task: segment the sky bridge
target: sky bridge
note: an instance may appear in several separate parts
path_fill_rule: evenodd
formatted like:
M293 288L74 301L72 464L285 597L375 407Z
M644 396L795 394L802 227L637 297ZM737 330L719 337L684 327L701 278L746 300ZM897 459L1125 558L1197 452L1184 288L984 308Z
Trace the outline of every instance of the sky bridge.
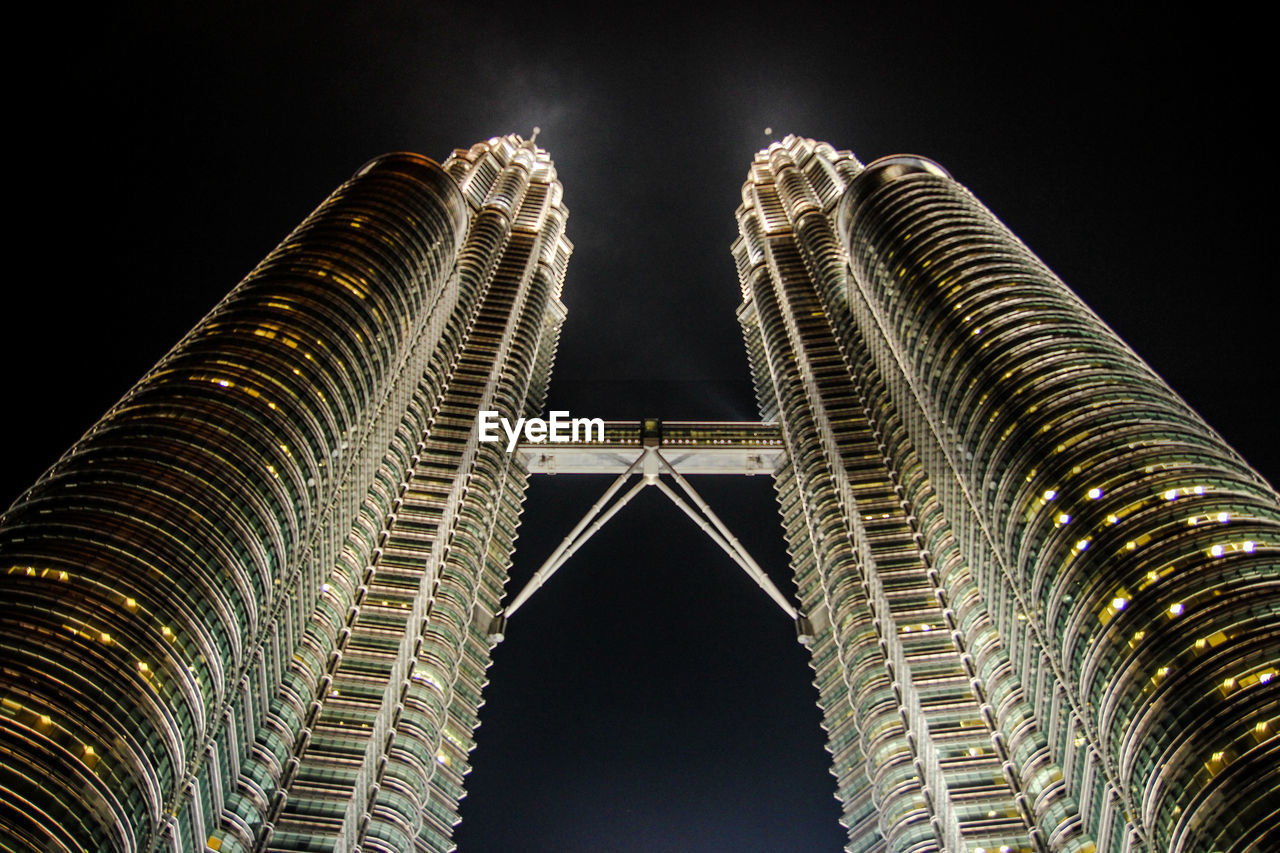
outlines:
M598 429L590 431L591 438L556 442L522 442L515 451L531 474L617 474L615 480L568 534L505 609L494 617L489 629L491 642L500 642L505 636L506 622L562 565L646 486L655 486L697 525L796 623L797 637L806 646L812 641L812 628L694 488L684 475L715 474L751 475L772 473L785 454L779 425L756 422L717 422L663 421L654 417L635 421L605 421L602 437ZM622 489L633 476L639 477L624 493Z

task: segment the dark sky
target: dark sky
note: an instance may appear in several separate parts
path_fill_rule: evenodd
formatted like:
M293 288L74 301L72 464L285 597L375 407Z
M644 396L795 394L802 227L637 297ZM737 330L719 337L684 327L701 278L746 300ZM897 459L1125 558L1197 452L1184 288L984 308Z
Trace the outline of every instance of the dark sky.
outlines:
M443 160L453 148L537 125L563 180L574 252L564 292L569 314L552 383L552 403L582 416L740 419L754 412L735 311L740 296L728 247L737 233L733 214L752 153L790 131L853 149L865 161L897 152L932 156L991 207L1265 475L1276 479L1273 272L1263 273L1263 204L1275 197L1274 167L1259 125L1274 103L1260 22L1223 10L1211 18L1131 12L1020 12L875 4L742 6L716 15L630 3L558 12L543 4L358 3L124 4L92 21L59 7L24 34L41 59L10 75L10 261L3 320L8 366L0 427L9 452L0 471L0 504L13 499L332 189L375 154L410 149ZM776 607L652 489L575 557L513 620L493 667L458 838L462 851L838 851L842 837L805 655ZM699 480L696 484L785 591L791 594L769 480ZM563 476L531 487L514 575L522 583L608 483Z

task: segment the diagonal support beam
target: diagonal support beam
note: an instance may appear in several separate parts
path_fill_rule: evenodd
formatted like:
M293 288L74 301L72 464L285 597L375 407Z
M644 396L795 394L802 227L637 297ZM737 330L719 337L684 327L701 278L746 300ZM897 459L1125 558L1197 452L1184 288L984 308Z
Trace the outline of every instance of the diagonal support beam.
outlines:
M659 451L656 445L644 446L639 454L579 521L503 611L495 614L488 631L491 642L500 642L504 637L507 618L512 615L575 553L646 486L654 485L691 519L795 622L800 642L807 645L812 639L812 628L808 620L798 612L694 488ZM632 475L638 473L642 477L613 504L609 503ZM664 473L674 479L692 502L693 506L660 478Z
M704 531L726 551L761 589L772 598L792 620L798 620L799 614L739 541L686 479L673 468L658 450L653 451L661 466L682 488L722 538L718 539L698 519L692 509L687 507L672 490L659 480L658 485L678 506L703 527Z
M601 516L601 510L637 468L643 458L643 453L627 471L620 475L605 493L590 509L530 579L505 610L506 617L513 615L526 600L552 576L561 565L601 528L647 484L643 479L639 481ZM584 529L598 514L598 519L588 528Z

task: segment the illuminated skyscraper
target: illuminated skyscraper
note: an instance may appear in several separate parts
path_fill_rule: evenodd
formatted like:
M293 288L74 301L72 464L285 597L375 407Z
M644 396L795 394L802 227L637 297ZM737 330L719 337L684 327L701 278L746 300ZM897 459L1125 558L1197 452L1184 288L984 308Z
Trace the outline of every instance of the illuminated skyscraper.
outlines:
M485 630L502 594L526 477L500 445L477 443L474 426L479 408L511 418L540 411L564 310L559 294L569 254L562 191L547 153L511 135L456 152L443 166L414 154L376 158L345 183L185 337L1 519L0 849L59 850L435 850L448 849L490 651Z
M0 849L55 851L449 851L492 641L518 606L646 484L664 492L769 594L810 646L851 851L1241 851L1264 848L1280 830L1275 769L1280 763L1280 498L972 196L929 160L895 156L866 166L826 144L790 137L756 156L738 213L742 324L765 424L613 423L573 448L478 442L478 411L510 420L540 413L564 309L559 297L569 253L561 188L546 152L513 135L456 152L443 166L410 153L378 157L337 190L0 518ZM614 472L618 478L505 610L502 597L527 476L537 472ZM789 602L680 472L773 475L800 600Z
M814 628L813 661L851 851L1261 850L1267 833L1279 833L1280 699L1280 503L1275 492L984 207L934 163L917 157L891 157L866 165L826 144L790 137L755 156L737 216L741 235L733 247L744 299L740 312L763 419L780 421L786 454L775 479L801 606Z

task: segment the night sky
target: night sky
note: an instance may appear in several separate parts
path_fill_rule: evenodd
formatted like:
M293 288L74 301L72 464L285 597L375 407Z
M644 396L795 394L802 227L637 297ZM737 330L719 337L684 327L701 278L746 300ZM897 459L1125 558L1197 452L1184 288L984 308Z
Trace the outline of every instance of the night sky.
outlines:
M935 158L1000 216L1266 477L1277 479L1274 273L1263 273L1263 203L1275 197L1275 173L1260 117L1274 105L1262 27L1246 17L1189 18L1160 14L913 9L889 4L743 6L716 16L628 3L557 12L539 4L353 3L125 4L90 21L57 7L15 41L31 40L40 59L10 77L9 273L1 315L8 358L0 426L8 452L0 469L0 505L7 505L331 190L378 153L410 149L438 159L490 136L539 128L564 184L574 251L563 295L569 311L552 380L551 405L584 417L749 420L755 409L735 310L741 298L729 251L742 184L753 153L789 131L852 149L865 161L900 152ZM655 490L646 490L516 615L495 657L458 836L461 851L837 851L843 840L806 655L777 607ZM791 595L770 480L696 478L697 487L784 591ZM607 485L607 478L537 478L530 489L513 574L513 593Z

